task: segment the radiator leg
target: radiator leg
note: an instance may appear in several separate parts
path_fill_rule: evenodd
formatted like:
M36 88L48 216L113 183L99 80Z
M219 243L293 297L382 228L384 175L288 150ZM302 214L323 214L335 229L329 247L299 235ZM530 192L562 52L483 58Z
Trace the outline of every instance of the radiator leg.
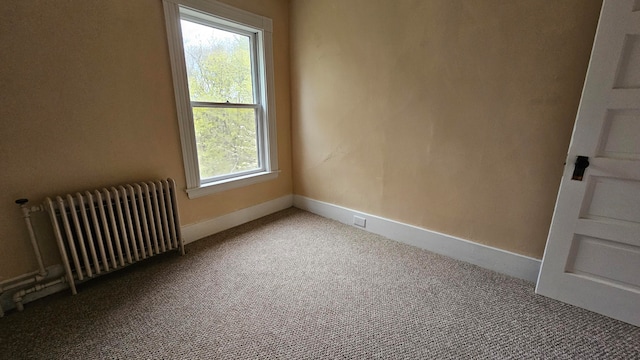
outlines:
M66 275L71 277L71 279L66 279L66 277L63 277L64 280L65 278L68 283L72 292L72 295L76 295L77 293L77 291L73 277L73 275Z

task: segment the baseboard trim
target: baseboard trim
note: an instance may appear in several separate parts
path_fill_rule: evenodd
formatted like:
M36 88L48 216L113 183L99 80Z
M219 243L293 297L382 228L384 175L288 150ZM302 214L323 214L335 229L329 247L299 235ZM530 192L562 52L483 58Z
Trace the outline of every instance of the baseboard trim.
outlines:
M278 198L243 209L215 218L201 222L182 226L181 229L184 243L187 244L217 233L265 216L288 208L293 206L293 195L288 195Z
M354 216L359 216L366 219L366 227L361 229L404 243L418 247L426 250L470 263L488 269L535 283L540 269L541 261L537 259L481 244L449 235L440 233L422 228L332 204L316 200L300 195L293 195L293 206L313 213L328 218L353 226Z

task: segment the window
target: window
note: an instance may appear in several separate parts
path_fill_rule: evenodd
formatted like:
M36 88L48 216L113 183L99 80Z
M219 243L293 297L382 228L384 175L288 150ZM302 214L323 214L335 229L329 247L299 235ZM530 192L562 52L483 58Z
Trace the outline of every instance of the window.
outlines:
M212 0L164 0L165 15L171 60L188 194L190 198L277 178L277 165L272 54L271 20Z

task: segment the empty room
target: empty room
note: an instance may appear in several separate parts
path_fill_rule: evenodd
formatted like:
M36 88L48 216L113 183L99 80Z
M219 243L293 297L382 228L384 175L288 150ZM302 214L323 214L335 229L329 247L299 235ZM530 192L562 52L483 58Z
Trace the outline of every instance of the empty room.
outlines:
M8 0L0 9L0 358L13 359L529 359L640 359L640 0Z

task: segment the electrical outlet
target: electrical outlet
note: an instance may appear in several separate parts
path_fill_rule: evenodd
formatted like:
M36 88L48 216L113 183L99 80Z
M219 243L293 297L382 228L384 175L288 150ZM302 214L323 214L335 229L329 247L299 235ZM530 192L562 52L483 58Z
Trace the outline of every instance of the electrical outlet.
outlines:
M358 226L364 228L366 227L366 219L362 217L358 216L354 216L354 218L353 222L355 226Z

